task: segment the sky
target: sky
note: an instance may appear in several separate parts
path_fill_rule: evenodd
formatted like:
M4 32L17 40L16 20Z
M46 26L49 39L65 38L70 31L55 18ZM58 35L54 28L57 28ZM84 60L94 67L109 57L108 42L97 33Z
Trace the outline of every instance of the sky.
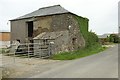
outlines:
M9 20L19 17L36 10L40 8L54 5L58 5L59 4L66 9L71 12L83 17L85 17L89 19L89 31L93 30L92 31L99 35L106 33L114 33L118 32L118 4L119 0L0 0L0 32L1 30L6 31L10 31L10 22Z

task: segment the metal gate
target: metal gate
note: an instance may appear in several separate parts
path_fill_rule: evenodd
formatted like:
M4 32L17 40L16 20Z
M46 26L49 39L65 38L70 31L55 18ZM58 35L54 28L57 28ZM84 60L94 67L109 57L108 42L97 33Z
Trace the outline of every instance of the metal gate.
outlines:
M10 55L15 57L16 56L22 56L30 58L30 57L43 58L49 58L53 53L53 47L54 45L50 43L48 44L33 43L25 43L21 44L18 45L16 44L11 44L9 48L7 48L11 51L5 53L5 55Z

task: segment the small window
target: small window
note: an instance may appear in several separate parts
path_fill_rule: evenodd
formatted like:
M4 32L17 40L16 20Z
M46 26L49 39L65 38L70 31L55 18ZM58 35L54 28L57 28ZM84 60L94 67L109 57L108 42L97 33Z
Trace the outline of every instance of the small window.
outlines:
M72 44L75 45L76 43L77 38L76 40L76 38L72 38Z

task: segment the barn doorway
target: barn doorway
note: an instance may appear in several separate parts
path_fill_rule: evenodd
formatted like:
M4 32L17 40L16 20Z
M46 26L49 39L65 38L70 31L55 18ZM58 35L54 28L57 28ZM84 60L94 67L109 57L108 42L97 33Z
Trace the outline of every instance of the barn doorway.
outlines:
M31 44L29 45L31 53L32 52L33 52L34 43L33 45L34 42L33 41L33 36L34 38L33 33L33 21L29 21L31 22L27 22L28 34L28 39Z
M31 22L27 22L28 26L28 37L32 38L33 36L33 21L29 21Z

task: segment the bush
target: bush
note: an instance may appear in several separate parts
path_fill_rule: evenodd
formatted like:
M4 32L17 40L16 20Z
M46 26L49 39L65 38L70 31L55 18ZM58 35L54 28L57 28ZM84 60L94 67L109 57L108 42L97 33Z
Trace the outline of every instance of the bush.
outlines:
M109 42L118 43L120 43L120 39L118 35L114 34L111 34L109 37Z
M94 33L90 31L89 33L88 30L88 21L90 21L86 18L82 18L79 16L75 15L76 20L77 20L79 25L80 31L85 40L86 44L86 47L90 47L90 46L95 44L99 42L98 36Z

